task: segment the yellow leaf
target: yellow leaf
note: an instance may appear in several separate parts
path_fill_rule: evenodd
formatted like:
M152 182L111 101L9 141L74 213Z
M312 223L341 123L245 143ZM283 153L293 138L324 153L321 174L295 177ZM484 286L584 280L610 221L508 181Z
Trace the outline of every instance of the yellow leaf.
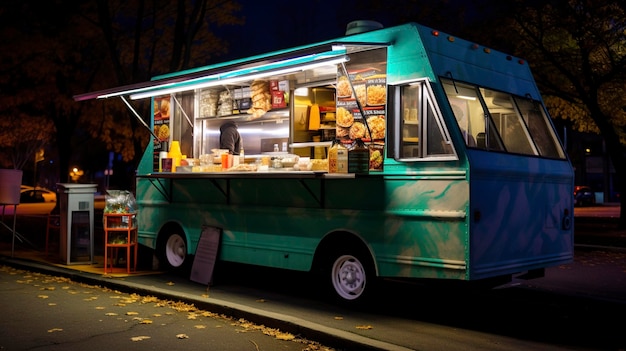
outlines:
M58 304L54 303L48 303L49 306L55 306Z
M280 333L280 332L276 334L276 339L283 340L291 340L295 339L295 336L291 334L287 333Z
M100 310L104 310L105 308L106 307L98 306L94 309Z
M335 316L334 319L337 320L342 320L345 319L341 316Z
M137 315L140 313L136 312L128 311L130 312L126 312L126 315L130 315L129 316L133 315Z
M369 330L374 328L370 325L359 325L355 327L358 329L365 330Z
M171 286L175 285L175 283L170 281L166 283L166 285Z
M185 339L189 338L188 335L184 334L178 334L175 336L179 339Z
M140 324L151 324L154 322L151 320L145 319L141 321Z
M39 298L46 299L50 296L44 295L38 295L37 297Z
M63 331L63 329L59 328L53 328L48 330L49 333Z
M150 337L148 336L135 336L137 337L132 337L131 340L135 342L137 341L141 341L146 339L150 339Z
M107 316L115 316L119 315L117 313L109 312L104 314Z
M195 325L194 327L197 329L204 329L207 327L204 325Z

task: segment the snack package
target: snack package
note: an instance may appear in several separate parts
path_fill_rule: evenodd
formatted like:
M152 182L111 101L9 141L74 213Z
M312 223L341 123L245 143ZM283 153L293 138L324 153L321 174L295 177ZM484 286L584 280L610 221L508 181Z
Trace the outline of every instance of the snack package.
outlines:
M105 196L105 202L104 213L131 213L136 212L137 207L136 200L131 192L126 190L107 190L107 194Z

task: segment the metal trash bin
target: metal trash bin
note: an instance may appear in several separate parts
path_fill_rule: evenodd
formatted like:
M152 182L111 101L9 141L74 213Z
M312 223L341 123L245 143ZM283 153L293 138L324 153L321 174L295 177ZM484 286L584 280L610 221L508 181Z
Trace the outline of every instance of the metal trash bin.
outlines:
M94 196L97 186L96 184L85 184L57 183L58 188L60 215L60 257L62 262L68 265L75 264L92 264L94 260Z

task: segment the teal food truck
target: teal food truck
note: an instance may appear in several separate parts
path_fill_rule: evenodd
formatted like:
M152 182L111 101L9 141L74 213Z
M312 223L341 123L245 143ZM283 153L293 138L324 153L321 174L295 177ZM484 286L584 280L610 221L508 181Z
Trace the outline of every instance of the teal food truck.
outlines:
M573 260L573 170L552 124L526 61L418 24L362 31L349 27L346 37L155 77L150 82L77 96L76 100L119 97L132 109L133 99L152 99L152 115L149 119L153 140L147 147L137 171L136 190L139 243L153 249L162 266L181 267L194 259L202 230L215 227L220 233L218 260L318 273L331 293L344 302L363 300L379 278L394 278L481 281L508 279L520 273L539 273L547 267L569 263ZM242 149L229 152L220 146L220 127L227 122L235 122L241 137Z

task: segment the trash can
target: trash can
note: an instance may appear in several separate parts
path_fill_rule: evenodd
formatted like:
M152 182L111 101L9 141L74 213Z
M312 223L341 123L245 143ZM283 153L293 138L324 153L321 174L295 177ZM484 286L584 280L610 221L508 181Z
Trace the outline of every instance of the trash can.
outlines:
M57 183L58 188L60 215L60 257L62 262L68 265L75 264L92 264L94 260L94 196L97 186L96 184L85 184Z

